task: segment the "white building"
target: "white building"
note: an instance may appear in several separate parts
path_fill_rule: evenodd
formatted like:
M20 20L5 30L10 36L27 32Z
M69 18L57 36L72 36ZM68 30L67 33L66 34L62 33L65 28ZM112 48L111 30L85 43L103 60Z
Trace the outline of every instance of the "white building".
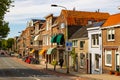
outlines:
M104 21L100 22L97 22L93 24L93 27L89 28L87 28L88 32L88 38L89 38L88 42L88 46L89 60L89 72L92 74L101 74L102 72L102 42L101 31L100 27L103 25Z

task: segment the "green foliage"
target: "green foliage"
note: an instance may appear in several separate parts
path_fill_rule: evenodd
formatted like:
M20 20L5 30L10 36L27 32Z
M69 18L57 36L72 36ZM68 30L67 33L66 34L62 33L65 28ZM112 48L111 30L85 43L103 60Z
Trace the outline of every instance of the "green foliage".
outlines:
M71 54L73 61L73 68L75 66L76 58L77 54L75 52L75 48L72 48L72 50L70 54Z
M4 24L0 26L0 37L3 38L7 37L8 34L10 30L8 26L8 23L4 22Z
M14 43L14 39L13 38L9 38L7 41L7 48L12 48L12 46Z
M5 39L1 39L0 44L0 48L2 49L6 49L7 43Z
M10 0L0 0L0 38L4 38L7 37L7 36L9 32L10 31L8 22L5 22L4 20L4 16L6 13L6 11L7 13L10 7L12 2L14 1Z

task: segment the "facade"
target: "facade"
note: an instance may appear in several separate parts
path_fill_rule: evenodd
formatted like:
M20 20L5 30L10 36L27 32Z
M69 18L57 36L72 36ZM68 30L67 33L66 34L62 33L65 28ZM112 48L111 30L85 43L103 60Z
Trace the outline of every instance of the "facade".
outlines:
M102 58L103 56L103 62L102 60L103 66L103 73L104 73L108 72L112 70L113 71L117 71L115 70L119 69L120 65L120 38L119 40L120 34L119 36L120 32L119 34L120 30L120 19L119 21L120 17L120 14L114 14L113 16L112 14L104 24L101 29L102 29L102 36L103 50L103 54Z
M62 10L60 15L56 20L53 25L54 25L54 29L57 29L53 31L54 34L54 31L59 31L55 34L63 34L64 38L64 42L65 40L66 42L66 38L68 38L68 39L78 30L82 27L88 25L88 24L92 24L94 22L103 21L101 20L106 20L109 16L109 14L108 13L96 12L87 12L83 11L67 10ZM58 53L58 56L59 54L63 57L61 58L64 58L64 64L66 64L67 60L67 55L65 53L65 41L64 43L63 41L63 44L59 46L58 44L57 46L58 48L56 49L59 49L57 53ZM66 26L67 28L67 34L66 31ZM58 59L61 57L59 55L59 58ZM56 27L58 28L55 28Z
M27 26L28 26L24 32L24 33L21 34L20 38L20 42L19 46L22 48L20 49L25 49L22 52L26 53L26 48L28 48L28 51L33 54L36 49L38 54L39 53L41 55L41 59L47 60L48 63L50 63L54 60L60 61L58 60L62 58L64 59L64 64L66 67L67 61L67 55L65 53L65 42L66 40L71 38L73 34L77 31L82 27L84 27L88 25L88 24L92 24L94 22L103 21L101 20L106 20L109 16L109 14L108 13L96 12L77 11L74 10L62 10L59 16L58 17L54 17L53 14L50 14L45 17L46 20L43 24L42 23L40 28L40 24L41 22L35 20L31 20L28 24ZM75 47L75 51L78 55L79 58L80 56L87 57L86 53L88 53L88 46L86 46L88 43L86 36L85 38L80 37L79 40L80 41L79 43L83 44L85 41L85 48L80 50L76 48ZM77 44L76 40L72 38L73 42L73 44ZM22 43L26 43L25 44L24 46L21 46ZM25 38L30 40L28 41L23 38ZM82 60L81 65L83 65L83 60ZM76 61L79 61L80 64L80 60L77 59ZM78 68L76 67L77 70L80 66L78 66ZM79 54L82 53L86 55ZM81 30L80 32L82 32ZM81 47L83 47L82 45ZM69 57L71 57L70 55ZM80 58L82 59L82 57ZM72 63L71 64L72 66Z
M104 21L100 21L102 22L97 22L93 24L91 28L87 28L88 32L88 39L89 37L88 44L88 49L89 57L88 55L89 59L88 57L89 61L89 73L94 74L101 74L102 72L102 42L101 31L100 27L101 29L101 27L104 23Z
M40 30L45 21L46 20L34 19L33 28L33 33L34 31L33 35L34 37L33 44L33 52L34 50L33 54L36 59L39 60L39 53L42 48L42 38L40 32Z
M88 73L88 57L87 59L88 51L88 35L87 28L92 27L90 26L85 26L87 27L82 27L70 37L69 41L72 42L72 46L74 50L75 48L75 53L73 54L76 54L75 63L75 70L81 73ZM72 54L70 57L70 64L71 68L73 65L73 61L74 61L72 57Z

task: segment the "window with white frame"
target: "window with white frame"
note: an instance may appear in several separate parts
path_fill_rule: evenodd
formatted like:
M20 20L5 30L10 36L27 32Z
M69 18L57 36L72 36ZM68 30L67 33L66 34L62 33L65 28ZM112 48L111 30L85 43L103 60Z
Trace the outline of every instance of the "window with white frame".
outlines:
M115 31L112 27L112 29L108 29L107 32L107 40L110 41L114 41L115 37Z
M97 69L98 71L99 67L99 54L95 54L95 69Z
M43 35L43 45L48 45L48 35Z
M72 40L72 43L73 47L77 47L77 44L78 40Z
M99 34L92 34L92 47L98 47L99 43Z
M112 66L112 50L105 50L105 65L108 66Z

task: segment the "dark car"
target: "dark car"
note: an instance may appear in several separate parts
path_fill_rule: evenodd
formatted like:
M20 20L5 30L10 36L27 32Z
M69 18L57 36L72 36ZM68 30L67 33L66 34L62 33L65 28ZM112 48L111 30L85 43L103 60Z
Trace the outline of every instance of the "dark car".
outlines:
M2 52L1 55L4 55L4 52Z

